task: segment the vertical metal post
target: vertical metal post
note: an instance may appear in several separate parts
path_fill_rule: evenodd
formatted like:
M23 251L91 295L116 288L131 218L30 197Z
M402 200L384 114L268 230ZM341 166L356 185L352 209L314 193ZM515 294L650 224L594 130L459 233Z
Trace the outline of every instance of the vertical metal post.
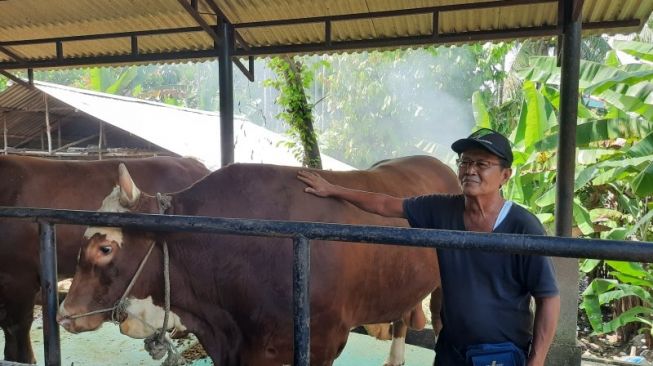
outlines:
M44 338L45 364L49 366L61 366L61 361L59 327L56 321L56 317L58 305L57 290L57 264L55 234L54 224L47 222L39 221L40 241L41 282L42 293L43 311L43 326Z
M233 25L229 23L226 19L222 19L220 26L220 33L222 40L220 46L218 55L219 67L219 83L220 127L221 149L221 165L225 166L234 162L234 126L233 117L234 113L233 108L233 66L232 61L234 42L234 32Z
M564 18L560 101L560 123L558 149L555 216L556 236L570 236L572 231L576 149L576 135L580 57L581 27L581 19L571 20L573 1L567 0Z
M309 240L303 236L299 236L293 239L293 298L294 332L294 352L293 365L298 366L308 366L310 363L310 290L309 286L310 270L310 251Z
M4 150L4 155L7 155L8 153L8 138L7 119L7 113L2 113L3 121L3 134Z
M46 131L48 148L48 153L52 155L52 145L51 128L49 114L48 95L44 93L45 116Z
M576 155L576 135L580 57L581 29L581 19L572 19L574 0L559 0L563 5L562 17L558 19L562 24L563 35L562 40L560 118L557 165L555 219L555 232L557 236L567 237L571 236L573 221L573 205ZM561 301L561 313L555 337L546 361L546 366L579 366L581 362L581 355L580 348L576 346L577 332L578 286L578 259L554 258L554 263Z
M104 125L103 121L100 121L99 126L99 130L98 149L98 160L102 160L102 150L103 146L104 130Z

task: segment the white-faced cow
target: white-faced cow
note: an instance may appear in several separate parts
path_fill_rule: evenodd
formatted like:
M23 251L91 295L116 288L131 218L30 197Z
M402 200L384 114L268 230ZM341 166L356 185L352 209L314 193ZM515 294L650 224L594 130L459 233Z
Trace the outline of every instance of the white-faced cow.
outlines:
M123 316L118 316L122 333L136 337L145 337L162 325L164 293L161 243L165 241L169 249L171 297L170 327L194 332L216 365L242 365L255 366L288 364L292 362L292 241L288 239L209 234L181 233L154 234L135 230L90 227L86 231L75 276L69 294L60 307L58 322L72 333L93 330L111 317L108 313L79 317L73 316L113 306L123 294L146 252L154 244L154 249L129 294L130 301ZM367 244L312 241L311 246L310 302L311 310L311 365L330 365L344 348L350 329L355 326L405 319L440 282L436 253L431 249ZM297 179L297 168L263 165L247 165L235 164L214 172L188 189L171 195L167 214L379 225L406 226L405 220L389 219L366 213L341 200L317 198L304 192L304 184ZM367 171L345 172L319 172L330 181L348 187L403 196L440 192L455 194L460 190L456 177L447 166L430 157L410 157L384 162ZM119 186L103 201L101 211L159 212L157 197L141 192L123 168ZM140 319L148 319L150 326L144 326Z
M210 173L202 164L192 159L182 158L159 158L93 161L65 161L16 156L0 157L0 206L61 208L95 210L98 203L117 182L118 165L122 162L127 165L141 185L148 190L176 191L186 187ZM39 258L38 227L31 221L10 219L0 219L0 323L5 335L4 360L28 363L35 363L29 336L29 332L33 317L34 298L39 288ZM70 277L74 273L80 238L84 230L84 226L58 225L57 230L58 254L58 270L61 275Z

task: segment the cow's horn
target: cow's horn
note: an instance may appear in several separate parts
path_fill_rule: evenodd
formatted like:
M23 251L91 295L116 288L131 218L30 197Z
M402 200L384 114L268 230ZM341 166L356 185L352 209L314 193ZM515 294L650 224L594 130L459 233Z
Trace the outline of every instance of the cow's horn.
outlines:
M126 167L123 163L119 163L119 176L120 196L119 201L122 206L128 208L133 206L138 200L140 196L140 191L133 181Z

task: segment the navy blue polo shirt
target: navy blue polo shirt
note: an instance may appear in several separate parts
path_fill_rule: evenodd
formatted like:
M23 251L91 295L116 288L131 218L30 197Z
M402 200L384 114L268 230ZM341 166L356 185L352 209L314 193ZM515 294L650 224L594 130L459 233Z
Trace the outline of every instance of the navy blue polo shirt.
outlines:
M511 341L526 351L532 338L533 316L529 307L531 297L549 297L559 294L551 260L547 257L486 252L475 250L454 250L438 249L443 295L443 307L441 311L443 328L438 342L446 342L462 353L470 345ZM404 213L411 227L466 231L463 216L465 198L461 195L428 195L405 199L404 204ZM545 235L545 231L538 219L531 213L517 204L513 204L504 220L495 228L494 233Z

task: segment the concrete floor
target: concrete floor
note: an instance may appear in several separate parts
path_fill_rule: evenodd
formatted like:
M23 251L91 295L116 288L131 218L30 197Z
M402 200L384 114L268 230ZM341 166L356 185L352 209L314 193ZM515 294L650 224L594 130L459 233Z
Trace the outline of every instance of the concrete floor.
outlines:
M143 340L133 339L120 334L118 327L110 323L105 323L98 331L78 334L70 334L60 327L60 333L62 360L62 365L83 366L118 365L159 366L161 361L153 361L143 347ZM38 365L44 365L43 348L43 333L41 320L39 316L33 323L31 334L32 342ZM4 336L0 331L0 344L4 345Z
M117 326L106 322L98 331L76 334L71 334L60 328L60 332L62 359L62 365L85 366L119 365L140 366L159 366L163 360L156 361L151 359L144 349L142 340L129 338L121 334ZM368 336L352 333L343 354L335 361L335 366L366 365L382 366L390 349L390 341L379 341ZM434 351L409 345L406 351L406 366L431 365L433 361ZM38 316L33 323L31 334L38 365L44 365L42 320ZM208 366L213 364L208 358L193 361L192 366ZM192 344L195 340L184 340L177 349L181 351ZM0 345L4 345L4 337L0 331Z
M119 333L118 327L106 322L98 331L79 334L71 334L62 329L60 333L62 353L62 365L79 366L123 365L136 366L156 366L161 365L162 360L156 361L151 359L144 349L142 340L129 338ZM382 366L388 354L390 346L390 341L379 341L368 336L355 333L351 334L342 355L335 362L334 366ZM408 345L406 351L406 366L428 366L432 365L434 354L432 350ZM43 336L41 320L38 316L33 325L31 334L38 365L43 365ZM213 363L207 358L193 361L192 366L209 366ZM180 352L194 343L194 339L179 341L179 348ZM582 366L605 366L605 363L595 363L583 361ZM4 345L4 337L0 331L0 345Z

